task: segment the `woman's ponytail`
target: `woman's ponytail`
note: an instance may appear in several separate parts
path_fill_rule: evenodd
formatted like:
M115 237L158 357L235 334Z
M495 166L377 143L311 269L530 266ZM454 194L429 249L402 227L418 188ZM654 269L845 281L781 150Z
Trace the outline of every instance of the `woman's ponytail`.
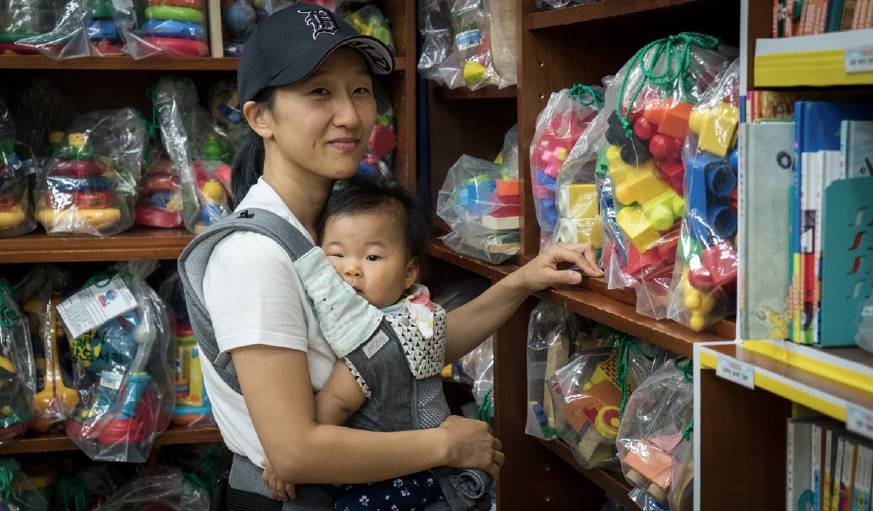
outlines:
M263 174L265 152L263 139L254 130L250 130L238 148L232 168L231 186L235 204L239 204L247 193L250 187L254 185ZM263 108L272 110L275 94L275 88L266 88L259 92L254 100Z

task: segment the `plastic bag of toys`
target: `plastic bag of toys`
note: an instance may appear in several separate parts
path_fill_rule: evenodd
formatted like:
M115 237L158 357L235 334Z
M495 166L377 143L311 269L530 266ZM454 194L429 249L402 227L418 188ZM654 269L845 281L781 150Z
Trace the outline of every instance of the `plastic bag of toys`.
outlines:
M178 469L171 467L159 467L135 478L120 489L106 501L100 509L107 511L129 511L149 509L167 511L210 511L210 499L208 491L197 486Z
M34 397L36 385L35 363L31 346L27 317L20 311L11 288L4 279L0 279L0 404L0 443L19 437L27 431L32 422Z
M117 466L113 467L107 464L93 464L63 477L58 481L56 495L56 509L63 511L81 511L102 509L103 505L111 495L115 494L125 477L124 473L118 471Z
M520 184L517 178L517 145L516 132L514 126L507 134L504 143L504 150L498 159L506 164L497 164L464 155L450 168L445 181L438 195L437 214L451 227L451 232L441 238L453 249L495 264L503 262L517 254L519 249L520 201Z
M180 177L182 200L182 217L185 227L192 232L198 233L230 212L229 197L231 168L221 159L226 150L224 141L212 130L209 114L199 105L195 86L192 80L185 78L163 77L154 88L153 99L158 116L163 145Z
M615 458L615 441L622 418L623 411L631 392L659 367L666 358L664 352L651 345L599 325L595 330L598 343L601 347L581 351L579 356L571 359L567 365L556 370L548 382L547 388L552 392L557 434L573 451L580 464L587 467L601 466L611 463Z
M36 48L17 44L17 42L52 30L56 21L55 11L49 5L31 0L0 0L0 54L34 54L38 52Z
M419 3L419 20L423 43L418 68L426 78L439 82L451 89L465 86L474 90L490 85L496 85L502 88L512 84L497 73L492 62L490 34L490 21L484 0L427 0Z
M525 434L547 440L556 438L556 416L551 394L546 384L556 371L567 364L571 355L577 351L577 333L579 329L579 318L563 307L544 301L537 305L531 313L528 329L527 362L527 387L528 407Z
M177 170L166 156L159 153L147 170L146 175L139 192L139 198L136 205L136 213L135 220L137 224L151 227L166 228L176 228L182 226L182 204L181 181Z
M188 316L183 291L178 273L174 272L159 286L158 294L168 306L169 320L175 342L176 350L174 359L175 373L175 404L172 422L176 424L191 427L198 427L214 424L210 402L204 384L198 347Z
M115 110L94 111L76 118L41 174L36 191L36 218L49 234L80 233L101 236L116 234L127 229L133 224L137 185L141 178L147 137L147 131L141 114L132 107Z
M690 113L686 140L683 153L685 210L669 305L669 317L698 331L734 311L732 298L735 294L737 273L737 253L735 243L738 223L737 202L738 165L737 136L739 117L739 61L737 60L721 75Z
M209 48L207 39L206 2L202 0L147 0L140 17L134 1L122 2L114 0L118 28L125 42L124 52L137 59L153 56L176 57L181 58L204 57L209 55Z
M359 165L359 174L367 176L390 176L393 163L394 151L396 147L396 137L394 123L394 114L390 97L383 87L378 81L374 81L374 93L377 107L378 119L369 136L367 152Z
M71 285L71 275L52 265L39 265L24 276L16 286L16 296L29 320L29 327L37 370L34 403L34 415L31 429L39 433L45 433L54 425L66 421L80 401L71 374L65 333L56 309L58 303Z
M539 10L547 11L548 10L558 9L571 6L592 3L597 0L536 0L536 5Z
M99 55L89 37L89 21L91 17L91 10L84 0L66 0L54 4L44 3L40 8L40 3L33 0L8 0L11 20L7 25L4 43L15 43L11 51L34 53L38 52L57 60Z
M210 91L208 107L213 121L213 130L226 141L222 159L227 163L232 163L235 156L235 149L241 143L249 128L247 123L242 114L235 79L219 81Z
M15 459L8 457L0 458L0 509L22 511L47 511L48 503L43 494L36 489L20 465Z
M491 54L495 71L506 85L517 84L518 50L517 34L518 6L516 0L488 0L485 4L488 11L490 26Z
M5 103L0 99L0 237L6 237L15 236L32 231L37 226L33 219L30 204L30 175L33 169L33 160L24 161L16 154L16 133L15 124Z
M662 274L673 266L678 238L672 237L684 212L682 178L684 173L681 152L691 110L718 75L736 55L736 50L719 44L716 38L696 33L682 33L651 42L639 50L620 70L605 91L605 106L576 143L561 172L572 176L594 175L601 188L601 202L611 202L612 206L602 217L604 240L602 262L610 278L611 288L632 282L639 294L646 296L647 277ZM657 305L656 317L666 316L666 299L655 300L649 295L639 309L650 309L652 303ZM607 196L604 200L603 184L608 178Z
M603 104L602 90L598 87L592 87L579 84L552 94L547 105L537 118L536 129L530 148L530 164L534 199L541 236L540 245L544 247L549 245L556 227L568 231L561 236L561 240L569 243L588 242L599 248L600 232L599 211L596 188L591 179L590 184L566 184L558 193L556 180L571 150L580 136L594 118ZM563 221L559 223L559 209L563 212ZM559 206L558 199L566 203Z
M681 481L673 479L677 468L676 456L686 451L679 448L683 442L690 439L693 409L693 386L691 380L691 362L686 359L673 359L667 361L634 391L627 403L616 442L623 472L629 482L660 502L666 504L675 484ZM676 490L682 493L687 492L687 482L683 480L683 487Z
M669 504L671 511L692 511L694 508L694 487L693 482L694 478L693 457L693 441L690 439L684 441L673 451L673 468L672 483L668 498Z
M388 22L379 8L375 5L371 4L367 4L360 8L345 15L344 19L362 35L374 37L383 43L394 54L395 50L393 38Z
M174 380L167 357L171 335L167 312L161 299L145 282L146 276L157 267L157 262L138 261L119 265L93 276L82 289L57 306L57 310L63 320L72 353L76 363L77 387L81 403L71 419L66 422L66 435L93 460L132 462L145 462L156 437L166 429L171 419L175 400ZM92 313L99 308L100 314Z

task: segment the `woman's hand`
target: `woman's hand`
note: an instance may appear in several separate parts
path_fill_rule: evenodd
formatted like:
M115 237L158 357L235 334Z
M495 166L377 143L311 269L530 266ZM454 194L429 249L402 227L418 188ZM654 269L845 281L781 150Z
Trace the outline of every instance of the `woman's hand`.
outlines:
M499 440L494 438L485 422L451 415L439 428L447 435L448 456L446 465L457 468L471 468L480 469L486 472L495 480L499 477L499 472L504 460L504 455L500 450L502 446Z
M284 501L293 500L296 498L295 484L283 482L277 477L273 471L269 461L265 459L260 463L264 470L262 474L262 479L267 486L271 489L273 496L276 500Z
M555 285L579 285L583 279L579 271L559 268L568 264L575 265L585 275L591 277L601 277L604 273L598 266L594 250L590 244L560 244L550 247L542 252L535 258L511 274L516 278L523 289L531 294Z

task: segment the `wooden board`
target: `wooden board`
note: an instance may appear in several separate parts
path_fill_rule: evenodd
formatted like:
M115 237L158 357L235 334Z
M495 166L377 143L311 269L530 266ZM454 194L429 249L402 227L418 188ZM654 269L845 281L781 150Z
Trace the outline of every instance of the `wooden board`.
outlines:
M62 435L35 435L15 440L0 445L0 455L5 455L31 453L42 453L68 451L74 451L79 449L70 439ZM213 443L223 441L217 427L187 428L173 425L158 437L155 443L155 448L163 445L180 444Z
M117 235L103 238L79 234L60 236L51 236L39 231L22 236L0 240L0 263L96 261L110 261L144 259L177 259L183 248L193 239L193 235L187 231L176 229L153 229L138 226Z

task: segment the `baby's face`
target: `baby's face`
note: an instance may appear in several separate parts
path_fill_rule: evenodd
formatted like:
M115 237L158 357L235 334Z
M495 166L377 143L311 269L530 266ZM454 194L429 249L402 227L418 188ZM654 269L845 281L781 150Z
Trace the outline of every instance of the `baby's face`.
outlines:
M384 308L397 302L405 290L415 282L418 276L418 263L407 258L402 222L397 217L389 213L374 212L346 214L331 217L325 225L321 245L332 265L345 281L374 306Z

